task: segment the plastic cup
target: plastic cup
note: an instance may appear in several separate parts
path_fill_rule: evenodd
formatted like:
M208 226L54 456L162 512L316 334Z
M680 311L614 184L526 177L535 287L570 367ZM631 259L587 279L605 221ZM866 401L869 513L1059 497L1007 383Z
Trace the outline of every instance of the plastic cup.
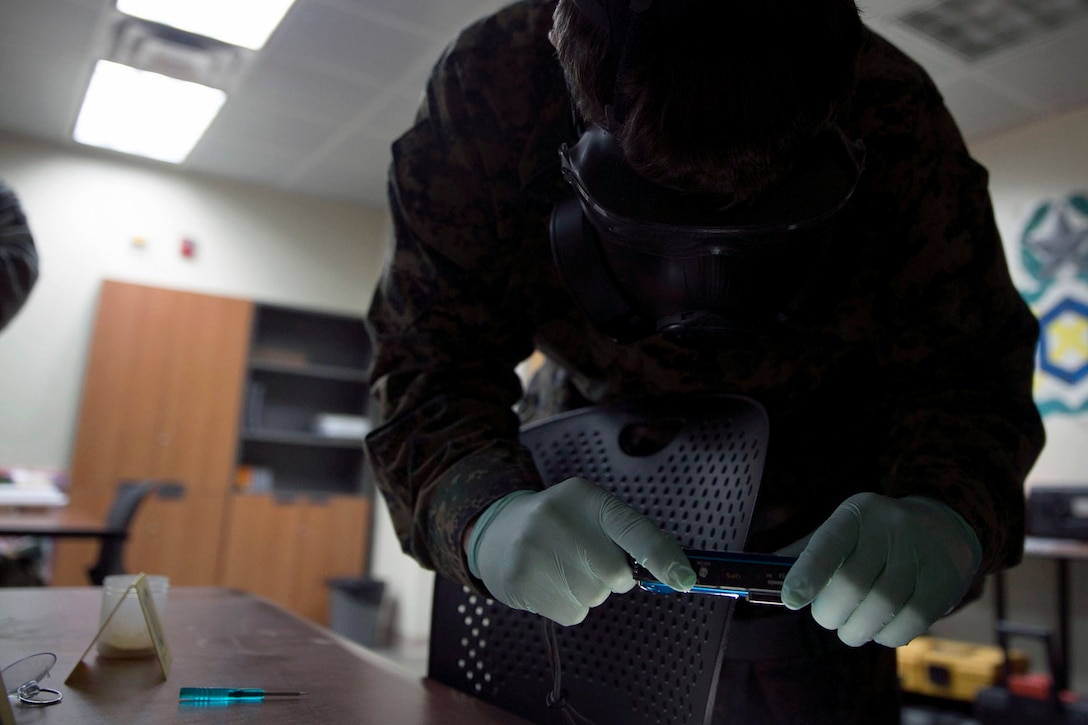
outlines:
M148 627L135 588L130 588L138 575L110 575L104 578L99 626L103 624L120 601L122 602L106 628L100 635L96 645L100 656L114 658L133 658L153 655L155 651ZM164 619L169 585L169 577L146 575L146 580L160 620Z

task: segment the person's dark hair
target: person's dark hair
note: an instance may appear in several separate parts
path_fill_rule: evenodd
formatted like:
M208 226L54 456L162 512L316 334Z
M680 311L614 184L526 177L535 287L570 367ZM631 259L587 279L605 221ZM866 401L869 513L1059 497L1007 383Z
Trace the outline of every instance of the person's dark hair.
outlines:
M863 29L854 0L695 0L686 21L652 28L617 84L618 53L611 51L607 29L598 27L569 0L559 0L555 13L555 43L576 108L586 121L608 127L605 108L617 90L624 96L625 116L613 132L633 167L651 180L697 192L720 195L726 203L745 203L787 172L793 152L814 134L827 127L853 87L856 58L862 42Z

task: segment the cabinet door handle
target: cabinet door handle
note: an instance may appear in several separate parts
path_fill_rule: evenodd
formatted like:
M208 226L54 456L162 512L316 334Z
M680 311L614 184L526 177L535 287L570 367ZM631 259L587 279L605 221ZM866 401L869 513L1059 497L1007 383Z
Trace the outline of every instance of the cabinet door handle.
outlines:
M162 481L157 486L155 490L156 497L163 500L180 500L185 498L186 488L186 483L179 481Z

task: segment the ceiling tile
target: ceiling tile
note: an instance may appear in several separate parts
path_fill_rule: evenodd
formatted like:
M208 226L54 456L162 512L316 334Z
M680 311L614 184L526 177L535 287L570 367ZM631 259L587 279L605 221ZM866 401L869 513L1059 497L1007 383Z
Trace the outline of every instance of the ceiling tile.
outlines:
M1076 26L1056 33L1020 52L1002 57L984 66L988 75L1000 78L1000 82L1020 92L1040 99L1040 111L1064 111L1088 102L1088 43L1084 40L1088 32L1088 22L1082 22Z
M930 0L862 0L859 4L860 13L864 19L870 19L887 15L897 15L914 8L921 7L931 4Z
M347 161L358 156L351 154L329 156L319 164L315 164L308 173L292 181L293 188L311 194L324 197L342 199L364 199L378 206L385 202L384 188L388 165L388 160L376 155L354 163Z
M428 30L432 36L450 40L457 31L483 16L509 3L508 0L364 0L316 0L322 4L376 17L399 20L399 25Z
M0 76L5 79L0 87L0 127L67 142L93 63L89 55L105 28L110 14L101 1L92 3L69 0L39 0L35 2L10 2L5 4L0 30ZM17 79L18 83L11 83L6 79Z
M1042 113L1041 109L1027 106L1018 98L1013 97L973 77L964 77L940 88L947 105L966 139L979 138L1037 118Z
M378 79L394 78L405 68L410 66L433 45L432 39L372 20L362 20L356 15L336 8L311 3L302 6L290 13L281 32L276 33L268 45L268 55L320 64L349 73L362 73Z
M425 90L430 78L431 72L441 53L437 52L431 56L427 56L423 62L417 63L415 67L406 70L397 81L395 85L397 92L414 99L417 104Z
M433 63L461 27L506 4L509 0L299 0L266 47L243 70L223 112L181 170L202 171L301 192L382 205L390 143L410 125ZM973 138L1032 119L1038 114L1087 104L1088 26L1084 23L1053 35L1046 43L1012 49L971 65L893 19L908 11L932 5L936 0L861 0L863 19L920 63L933 76L967 135ZM112 0L0 0L5 5L0 33L0 128L69 145L71 127L95 60L108 50L116 11Z
M270 150L288 154L308 154L317 148L335 130L333 125L314 118L299 118L245 98L235 100L230 98L210 130L211 136L222 142L229 142L258 156Z
M87 31L98 26L100 19L109 11L104 9L102 2L91 4L75 2L71 0L25 0L4 3L3 21L0 25L0 45L26 47L46 45L72 53L78 53L88 48L93 41L93 34Z
M882 19L869 23L870 27L922 66L933 79L939 83L944 79L954 76L962 72L964 67L963 61L944 50L906 26L892 19Z
M0 127L64 141L68 141L92 68L80 56L63 52L51 52L43 48L20 48L14 45L0 44L0 65L3 74L20 78L21 82L16 86L4 88L0 94Z
M899 16L901 21L965 58L976 60L1010 48L1021 46L1083 17L1088 9L1088 4L1078 0L1005 0L999 3L992 0L942 0L934 5L912 10Z
M367 125L371 131L371 135L387 138L391 141L410 128L413 123L419 104L419 93L412 96L391 93L383 96L369 117Z
M376 132L370 124L364 123L351 130L331 139L322 146L320 154L316 154L307 159L308 165L297 170L287 182L295 189L306 189L310 193L341 198L348 196L365 199L370 203L385 204L385 178L391 158L390 148L392 139Z
M325 124L337 125L348 121L370 102L381 90L381 86L367 76L359 74L351 80L325 72L320 68L301 63L289 63L270 57L259 62L246 80L246 99L249 104L287 115L303 118L311 117L321 119Z
M300 156L268 146L264 152L258 155L253 154L251 149L231 141L224 141L214 137L209 137L202 140L184 164L185 169L280 188L284 187L282 181L299 162Z

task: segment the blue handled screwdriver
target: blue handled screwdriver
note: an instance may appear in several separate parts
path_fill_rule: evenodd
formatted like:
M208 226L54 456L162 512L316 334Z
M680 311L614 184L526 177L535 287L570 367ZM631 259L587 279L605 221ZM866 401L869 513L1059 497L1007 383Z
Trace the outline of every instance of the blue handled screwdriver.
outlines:
M179 702L202 703L245 702L258 702L271 697L295 697L307 694L299 691L270 691L259 688L190 687L181 687L179 695Z

